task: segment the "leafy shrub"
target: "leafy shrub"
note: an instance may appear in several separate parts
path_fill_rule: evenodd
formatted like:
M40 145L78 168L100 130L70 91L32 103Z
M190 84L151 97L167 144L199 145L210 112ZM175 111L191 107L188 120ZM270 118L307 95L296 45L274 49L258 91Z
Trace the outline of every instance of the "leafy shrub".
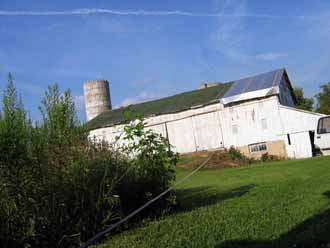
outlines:
M127 172L127 176L119 186L119 194L123 200L123 211L126 213L133 210L144 202L153 198L160 193L170 187L171 182L175 180L175 170L174 166L177 162L178 156L169 149L170 145L166 139L160 135L149 130L145 130L145 124L140 120L138 120L125 127L125 133L124 140L126 141L127 145L123 147L123 152L133 157L130 161L130 170ZM160 201L155 204L154 210L163 209L167 204L167 200L163 201Z
M240 152L239 150L232 146L231 146L229 150L228 151L229 154L232 160L244 160L246 159L245 155Z
M235 161L239 161L243 164L251 164L255 162L256 162L253 158L249 158L242 153L237 149L234 147L232 145L228 151L228 153L231 159Z
M3 98L3 107L0 113L0 244L4 247L76 247L120 218L169 186L174 179L173 165L175 161L174 154L168 151L166 140L159 136L148 131L144 131L143 124L130 126L126 131L126 138L131 141L139 139L138 143L133 143L118 151L108 144L89 142L86 129L79 122L76 117L73 100L69 91L60 94L57 85L50 87L46 93L40 108L43 118L41 122L32 125L30 120L26 117L22 102L17 95L10 76L9 83ZM166 199L160 205L166 207ZM130 156L133 152L137 156Z
M263 154L261 157L261 161L264 162L268 162L277 161L284 160L278 156L274 155L270 155L267 153Z

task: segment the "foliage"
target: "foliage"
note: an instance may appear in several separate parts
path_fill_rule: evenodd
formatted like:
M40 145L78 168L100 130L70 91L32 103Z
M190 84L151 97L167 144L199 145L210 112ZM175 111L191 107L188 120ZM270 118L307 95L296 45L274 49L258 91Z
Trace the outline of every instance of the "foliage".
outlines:
M26 166L29 161L28 155L29 123L26 117L22 102L18 96L13 84L12 74L8 74L8 84L3 96L0 124L0 196L1 194L0 213L0 240L2 244L10 243L7 239L17 240L19 242L23 242L26 235L31 233L31 225L32 225L30 209L25 209L24 213L19 213L22 207L27 207L30 200L29 191L33 185L30 182L30 177Z
M170 150L170 145L167 139L156 133L150 130L146 130L144 122L140 119L135 121L125 127L125 134L124 139L127 144L124 148L124 152L133 157L131 160L130 169L127 173L127 179L123 181L120 187L120 195L122 199L126 199L128 202L123 201L123 207L125 212L131 211L144 202L153 198L163 191L170 187L170 183L175 180L175 168L174 166L177 162L178 156ZM154 209L163 209L167 202L159 201ZM134 188L130 187L135 184Z
M264 153L261 157L261 161L263 162L267 162L278 161L282 160L279 156L273 155L267 154L269 153Z
M241 163L246 165L247 164L251 164L256 161L255 160L251 158L249 158L242 153L237 149L234 147L232 145L228 151L228 153L231 159L234 160L240 161Z
M203 171L197 173L177 189L177 196L180 206L177 212L155 221L150 221L142 227L109 237L108 241L97 248L124 247L168 247L267 247L326 247L330 240L329 232L330 228L329 191L330 169L330 157L318 157L304 160L289 160L246 167L221 170ZM178 180L189 174L190 170L181 169L176 171Z
M309 111L313 111L314 99L312 98L308 98L304 96L304 92L302 88L300 87L296 87L295 86L294 91L297 101L296 107L300 109Z
M174 179L174 154L167 150L167 141L149 131L145 132L143 125L131 126L126 131L127 141L139 139L139 143L135 143L119 150L105 143L89 142L86 128L77 120L73 98L68 90L61 94L57 85L50 86L45 94L40 107L42 115L42 121L33 125L26 116L21 99L17 95L11 75L8 79L8 85L3 98L3 108L0 115L0 241L2 247L76 247L113 223L131 210L139 207L141 203L168 187ZM166 198L161 206L166 207ZM138 156L130 156L134 152Z
M325 114L330 115L330 83L328 83L321 86L322 92L318 93L316 96L316 97L318 101L317 108L317 112L319 112Z
M228 151L228 152L230 156L233 160L245 160L245 158L244 154L242 154L239 150L232 146L231 146L229 150Z

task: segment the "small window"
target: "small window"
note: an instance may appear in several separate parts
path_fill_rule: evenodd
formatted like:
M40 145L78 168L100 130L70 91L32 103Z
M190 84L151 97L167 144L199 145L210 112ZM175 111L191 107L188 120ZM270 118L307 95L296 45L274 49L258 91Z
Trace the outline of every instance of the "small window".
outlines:
M267 123L267 119L265 118L261 120L262 129L265 130L267 130L268 126Z
M250 153L255 153L260 152L267 151L267 148L266 143L259 143L255 144L249 145L249 149Z
M318 134L321 134L330 133L330 117L324 117L319 120L318 127Z
M233 125L232 128L233 135L234 134L238 134L238 126L237 125Z

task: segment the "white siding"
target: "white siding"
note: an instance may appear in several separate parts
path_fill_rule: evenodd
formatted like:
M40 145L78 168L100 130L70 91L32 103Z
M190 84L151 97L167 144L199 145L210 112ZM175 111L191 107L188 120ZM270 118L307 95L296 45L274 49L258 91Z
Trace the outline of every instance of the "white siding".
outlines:
M195 138L196 144L196 150L200 151L202 150L206 150L223 147L223 142L221 128L219 113L220 112L211 112L213 113L208 113L201 115L194 116L192 119Z
M194 130L191 118L186 118L180 120L167 123L169 143L173 146L174 146L174 151L181 153L185 153L194 152L197 150L195 141Z
M279 135L284 141L285 139L286 149L289 157L294 158L303 158L312 157L312 149L309 131L315 131L317 127L318 120L323 115L306 111L300 110L293 108L280 105L280 116L283 128L282 129L282 133L279 133ZM288 135L290 136L291 144L289 144Z
M147 129L149 129L156 133L160 134L164 137L167 138L166 129L165 124L158 124L160 125L156 125L147 127Z
M294 108L284 106L280 106L280 117L282 121L283 125L283 130L284 134L289 133L295 133L299 132L312 131L316 130L318 119L323 115L306 111L299 110Z
M250 144L268 141L273 141L277 139L276 133L280 132L281 126L278 116L278 101L276 96L262 100L257 100L240 104L230 107L224 109L220 114L225 147L236 146L236 147L249 145ZM238 133L234 132L237 127Z
M297 133L289 134L291 143L291 145L289 144L287 139L285 143L286 144L286 148L288 155L288 157L293 158L305 158L312 157L312 148L310 139L309 132L299 132L301 133ZM287 136L283 136L283 138L287 138Z
M185 153L224 147L228 148L231 146L241 147L256 143L275 141L281 140L285 141L288 154L288 156L298 158L311 156L311 145L308 131L316 129L318 118L323 115L298 110L293 108L279 105L278 96L274 96L260 100L255 100L235 105L231 107L224 107L218 103L201 108L188 110L183 112L152 117L146 119L147 127L169 139L170 143L174 146L174 150L181 153ZM99 139L104 139L110 142L115 142L117 136L123 135L123 125L117 126L97 129L90 132L90 136L95 136ZM288 144L287 134L290 134L291 140L291 145Z

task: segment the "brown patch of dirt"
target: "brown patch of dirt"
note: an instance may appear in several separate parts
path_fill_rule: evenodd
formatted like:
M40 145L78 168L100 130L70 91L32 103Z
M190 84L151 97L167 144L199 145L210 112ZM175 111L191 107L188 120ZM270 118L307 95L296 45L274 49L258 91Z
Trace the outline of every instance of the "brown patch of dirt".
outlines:
M203 169L218 169L229 168L238 167L243 165L242 161L237 160L233 160L228 153L229 152L223 151L215 151L211 152L207 151L201 151L203 152L198 152L181 155L181 160L178 164L178 167L186 168L188 169L192 169L196 168L201 164L213 153L212 157L207 163L204 167Z

